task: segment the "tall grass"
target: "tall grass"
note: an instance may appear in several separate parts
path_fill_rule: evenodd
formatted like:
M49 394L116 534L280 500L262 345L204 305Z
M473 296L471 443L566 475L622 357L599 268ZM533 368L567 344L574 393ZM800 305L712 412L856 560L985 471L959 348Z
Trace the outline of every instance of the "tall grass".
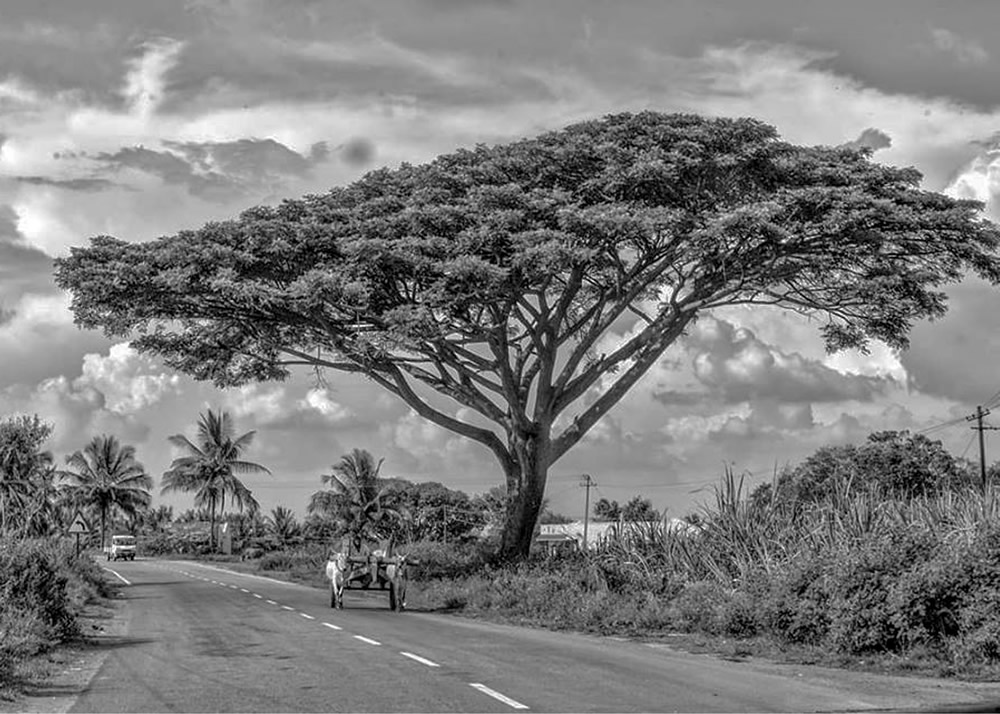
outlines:
M821 645L846 654L881 653L909 654L919 650L965 672L1000 665L1000 627L994 615L1000 605L1000 495L970 487L911 498L899 498L865 485L843 483L818 502L809 504L776 498L749 498L743 478L728 470L715 492L715 502L704 509L702 526L681 531L665 521L659 524L621 524L592 554L593 561L609 572L616 568L651 592L670 580L677 587L670 606L674 627L738 636L765 635L786 642Z
M985 496L974 487L906 499L896 498L876 490L853 488L849 482L835 488L825 500L812 504L782 502L776 496L767 501L751 502L743 477L728 469L716 489L713 507L704 508L702 526L679 529L667 519L657 523L622 523L613 528L595 550L596 558L627 563L646 573L667 571L691 581L714 579L727 587L739 583L752 573L781 571L791 562L816 553L846 553L862 544L905 530L932 534L937 541L970 544L984 529L1000 521L1000 494L994 491Z

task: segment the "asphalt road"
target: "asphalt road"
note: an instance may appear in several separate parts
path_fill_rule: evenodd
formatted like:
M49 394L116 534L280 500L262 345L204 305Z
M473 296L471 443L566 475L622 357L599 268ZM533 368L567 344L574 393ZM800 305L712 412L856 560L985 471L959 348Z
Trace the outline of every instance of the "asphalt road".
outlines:
M77 712L309 712L313 711L506 712L522 709L559 712L762 711L832 711L911 708L947 704L955 697L932 680L906 680L803 667L731 662L634 642L489 624L436 614L389 611L386 596L348 592L344 611L331 610L325 591L186 562L141 560L110 565L123 584L122 635L103 638L107 656L69 711Z

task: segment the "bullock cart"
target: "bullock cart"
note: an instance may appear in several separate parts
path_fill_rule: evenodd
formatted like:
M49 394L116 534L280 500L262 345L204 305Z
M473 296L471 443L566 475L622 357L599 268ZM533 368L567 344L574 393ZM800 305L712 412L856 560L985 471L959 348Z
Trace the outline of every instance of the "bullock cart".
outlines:
M330 608L343 609L343 597L345 589L388 589L390 610L400 612L405 609L409 566L416 562L407 560L407 556L395 553L393 542L370 551L355 540L346 550L342 548L331 555L326 567L326 575L330 582Z

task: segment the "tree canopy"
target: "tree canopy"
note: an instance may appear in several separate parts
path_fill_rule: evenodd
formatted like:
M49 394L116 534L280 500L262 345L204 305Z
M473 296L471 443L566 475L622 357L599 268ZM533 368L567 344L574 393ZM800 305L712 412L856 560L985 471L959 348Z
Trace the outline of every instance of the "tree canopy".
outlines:
M101 546L104 547L108 516L113 517L117 513L134 518L150 505L153 482L143 466L136 458L135 446L122 445L114 435L95 436L81 451L74 452L65 459L69 469L60 472L62 479L61 487L67 491L75 504L92 508L99 513L100 520Z
M772 500L805 505L826 501L840 491L867 491L898 498L908 498L950 490L974 483L975 479L964 462L950 454L939 441L905 431L881 431L870 434L864 443L826 446L819 449L794 468L787 468L782 471L774 484L761 484L750 497L757 502Z
M140 244L100 235L56 263L56 282L71 293L76 323L132 340L138 350L159 355L174 369L223 385L284 378L295 365L361 374L404 401L421 416L488 447L503 469L508 496L502 551L511 558L526 554L550 469L657 361L702 312L729 305L774 305L814 315L829 349L864 348L872 338L901 349L915 320L941 316L947 305L942 287L972 271L992 282L1000 280L1000 232L980 214L981 205L921 190L919 171L874 164L867 149L794 146L780 140L774 128L757 120L646 113L612 115L513 143L455 151L424 165L376 170L347 186L274 206L253 208L232 219ZM637 326L622 338L610 333L626 318Z

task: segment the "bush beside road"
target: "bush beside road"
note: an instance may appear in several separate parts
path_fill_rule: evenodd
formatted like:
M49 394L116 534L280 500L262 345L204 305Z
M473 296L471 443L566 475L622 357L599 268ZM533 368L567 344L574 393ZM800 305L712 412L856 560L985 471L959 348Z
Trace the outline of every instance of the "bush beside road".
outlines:
M109 595L109 586L100 567L85 554L77 560L72 543L40 539L34 540L0 539L0 697L11 699L30 674L25 668L32 658L80 636L78 618L87 604Z

